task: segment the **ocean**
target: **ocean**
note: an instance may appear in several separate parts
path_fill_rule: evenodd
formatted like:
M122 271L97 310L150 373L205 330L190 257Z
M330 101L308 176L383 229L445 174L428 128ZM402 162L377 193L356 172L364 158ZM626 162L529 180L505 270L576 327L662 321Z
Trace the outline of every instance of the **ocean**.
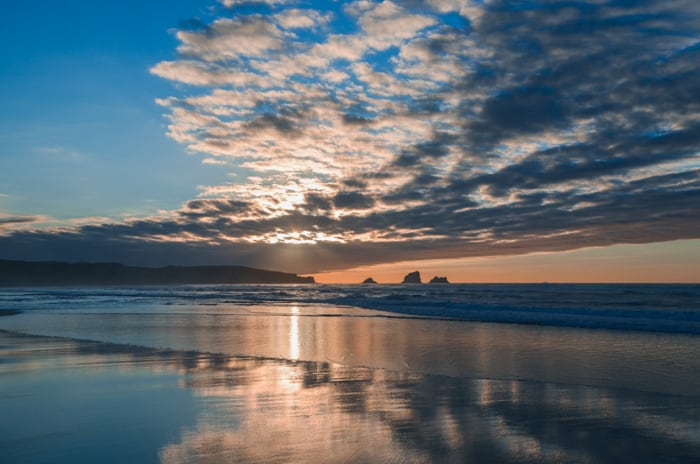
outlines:
M583 285L577 284L319 285L212 285L153 287L1 289L0 310L20 312L0 319L0 448L4 462L403 462L697 462L700 458L700 285Z
M245 308L256 305L276 306L305 305L316 308L330 308L331 313L341 308L362 308L406 315L486 322L500 322L554 326L649 331L654 332L700 334L700 285L688 284L669 285L665 284L491 284L407 285L320 285L212 285L159 287L155 286L100 288L7 289L0 292L0 307L24 311L42 311L118 313L130 312L151 313L168 308L168 313L184 313L195 307L199 315L207 308L218 314L243 314Z

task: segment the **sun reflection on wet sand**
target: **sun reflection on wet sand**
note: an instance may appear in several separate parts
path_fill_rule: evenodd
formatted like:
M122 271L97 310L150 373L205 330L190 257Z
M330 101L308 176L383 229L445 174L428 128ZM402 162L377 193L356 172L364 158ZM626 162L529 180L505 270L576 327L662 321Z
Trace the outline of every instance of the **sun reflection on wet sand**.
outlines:
M299 358L300 345L299 344L299 310L298 306L291 306L290 327L290 347L289 358L292 360L298 360Z
M326 362L349 366L362 366L399 371L406 370L427 374L488 379L533 379L554 384L578 384L672 394L695 395L700 377L700 336L599 331L560 328L417 319L364 310L321 305L298 304L203 307L169 314L166 309L155 314L141 313L61 313L32 311L2 319L0 328L44 335L55 335L135 345L300 361ZM488 392L484 390L484 400L488 402Z

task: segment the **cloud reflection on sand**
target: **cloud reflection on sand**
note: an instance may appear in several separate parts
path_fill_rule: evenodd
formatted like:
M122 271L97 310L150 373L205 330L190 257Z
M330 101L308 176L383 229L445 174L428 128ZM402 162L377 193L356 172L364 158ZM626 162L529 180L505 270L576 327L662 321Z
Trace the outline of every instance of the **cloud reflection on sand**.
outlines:
M489 460L503 462L564 457L568 454L556 446L544 446L537 437L527 436L498 415L482 415L482 404L472 402L467 384L439 378L426 379L419 375L361 368L349 368L325 363L287 363L280 361L242 360L248 383L228 385L220 378L212 385L205 387L190 385L205 407L195 426L182 432L181 442L165 445L160 454L163 461L169 464L191 462L224 461L249 462L433 462L437 457L456 462L475 453L475 446L491 448ZM471 405L467 409L457 406L462 399Z
M225 376L220 373L213 380L209 371L188 371L186 384L200 400L203 408L195 425L183 431L180 441L163 446L160 455L165 463L222 461L253 462L612 462L618 459L633 462L652 462L661 456L690 457L700 452L700 436L693 432L700 425L697 414L698 400L674 397L663 398L620 391L529 382L480 379L474 380L319 363L276 360L238 359L226 368L245 375ZM689 411L680 412L674 408L684 403L692 405Z
M163 464L199 462L403 462L657 462L661 458L684 463L700 456L700 397L664 395L607 388L511 380L474 379L317 362L235 356L21 336L0 332L3 357L0 372L8 382L0 390L25 381L29 385L41 374L46 401L24 403L30 410L34 404L61 405L71 392L50 387L61 379L72 378L95 398L88 420L80 421L85 410L68 411L76 417L73 433L83 439L72 441L71 456L80 458L83 447L96 446L113 450L115 460L124 452L113 444L148 437L143 431L158 430L166 417L178 424L168 434L154 435L146 445ZM115 415L112 399L116 385L124 385L132 395L150 395L154 401L139 402L138 424L127 414ZM91 443L96 423L120 429L98 443ZM158 398L180 398L184 392L193 414L180 414L182 397L177 403L155 405ZM13 401L9 390L0 395L2 401ZM0 444L12 457L12 442ZM50 412L26 410L27 416Z

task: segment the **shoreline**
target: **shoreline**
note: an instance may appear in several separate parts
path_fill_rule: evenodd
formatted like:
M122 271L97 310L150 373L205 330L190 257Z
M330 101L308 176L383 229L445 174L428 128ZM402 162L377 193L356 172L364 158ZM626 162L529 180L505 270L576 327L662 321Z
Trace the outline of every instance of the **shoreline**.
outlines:
M7 316L11 316L16 315L21 313L20 311L12 310L4 310L0 309L0 317Z
M454 381L516 383L524 385L547 386L563 389L572 389L579 388L603 391L616 392L622 395L646 395L650 394L689 399L698 398L698 395L680 392L652 391L638 387L615 385L603 385L592 383L525 377L491 376L466 375L462 373L416 370L407 366L408 370L396 366L358 365L345 365L342 361L305 359L299 359L251 354L236 354L214 351L154 346L107 341L69 336L38 334L0 328L0 339L7 338L58 345L73 346L75 350L68 354L48 354L55 357L75 357L95 355L104 356L125 355L131 357L127 362L137 366L140 362L159 363L162 369L175 364L182 369L190 369L199 361L205 360L210 363L205 370L225 370L227 365L233 362L260 364L268 363L277 365L298 366L333 365L340 369L359 370L366 372L384 372L401 376L409 373L415 376ZM34 357L39 358L47 354Z
M389 321L378 318L349 318L303 317L299 315L273 315L276 324L270 325L266 316L231 316L236 323L236 330L207 322L209 316L197 323L191 319L192 315L172 315L174 321L188 321L190 329L175 336L168 330L145 332L128 330L130 336L119 336L125 330L114 332L112 327L135 328L117 315L113 323L103 326L92 316L80 316L82 330L61 328L74 317L69 314L41 314L30 311L21 318L2 320L0 333L84 343L99 352L166 352L217 358L228 357L297 363L326 363L343 365L351 369L361 368L468 379L499 379L505 381L533 380L546 383L698 397L693 372L699 372L697 359L687 352L700 345L700 339L691 335L575 329L492 323L455 324L448 320L399 318ZM643 348L652 344L674 361L671 366ZM360 344L343 334L362 334ZM322 342L312 343L310 336L313 332ZM367 344L376 347L371 353L361 347ZM31 325L32 319L42 324Z

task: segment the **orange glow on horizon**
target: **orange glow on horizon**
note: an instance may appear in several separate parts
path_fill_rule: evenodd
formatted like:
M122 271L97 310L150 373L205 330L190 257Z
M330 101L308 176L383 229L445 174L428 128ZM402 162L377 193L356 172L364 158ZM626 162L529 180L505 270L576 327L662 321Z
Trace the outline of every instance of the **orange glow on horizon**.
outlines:
M526 255L413 261L367 266L344 270L316 273L314 277L318 283L334 283L343 284L360 283L369 276L381 284L400 283L406 274L416 270L420 271L423 282L427 282L434 276L446 276L451 283L536 283L540 282L569 283L700 283L700 240L685 240L641 245L619 245L552 253L535 253Z

